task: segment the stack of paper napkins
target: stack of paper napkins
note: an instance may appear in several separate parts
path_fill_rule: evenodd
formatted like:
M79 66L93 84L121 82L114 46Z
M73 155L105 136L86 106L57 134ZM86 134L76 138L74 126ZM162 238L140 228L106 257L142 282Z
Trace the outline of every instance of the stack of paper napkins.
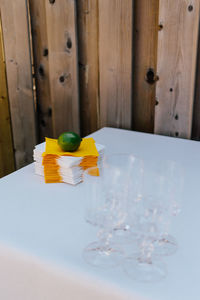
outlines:
M96 165L100 166L102 162L105 150L105 146L98 144L96 144L92 138L85 139L84 138L78 151L70 153L63 152L59 147L56 140L46 138L45 142L36 146L33 152L34 163L35 167L35 173L45 177L45 182L48 183L59 182L63 182L75 185L82 181L83 175L84 170L88 168Z

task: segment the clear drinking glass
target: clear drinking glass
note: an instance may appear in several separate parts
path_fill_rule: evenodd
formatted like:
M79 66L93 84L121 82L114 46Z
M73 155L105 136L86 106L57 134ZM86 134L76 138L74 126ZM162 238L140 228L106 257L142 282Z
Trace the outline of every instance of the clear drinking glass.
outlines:
M132 278L139 281L147 282L151 282L159 280L165 277L167 272L165 265L158 256L170 254L176 250L177 246L174 239L172 244L171 236L168 233L170 222L170 218L173 211L177 210L177 205L180 199L182 182L182 169L177 167L179 166L172 161L144 160L142 177L140 177L142 183L140 186L140 190L138 195L134 195L134 198L139 200L134 202L132 214L135 218L129 218L129 222L134 229L138 240L138 250L134 247L132 253L129 249L125 266L125 272Z
M175 253L178 247L176 239L170 233L170 227L173 216L177 216L181 210L181 203L182 195L184 184L184 171L183 166L174 161L170 160L163 160L161 161L155 161L154 166L150 165L151 170L159 174L162 179L162 185L160 182L160 194L163 201L159 201L160 205L160 210L161 228L159 237L154 241L154 254L162 256L171 255Z
M113 228L113 238L117 244L118 243L125 244L130 242L134 242L136 237L133 226L134 212L135 208L134 203L137 202L140 197L140 192L142 185L142 180L144 168L144 163L141 159L134 156L134 154L126 153L121 153L119 154L114 154L105 156L104 161L104 166L112 166L120 170L121 174L122 173L127 186L128 186L127 193L123 195L122 202L123 200L123 208L125 211L125 216L123 221L120 225Z
M90 223L99 227L98 240L86 247L83 253L84 259L89 263L96 266L107 267L115 266L117 264L121 263L124 256L123 247L116 238L115 235L118 230L124 232L127 218L129 201L133 194L136 187L136 180L133 181L132 174L139 174L139 161L131 153L126 155L121 155L118 164L110 163L105 161L102 167L95 167L86 170L84 174L85 198L87 202L86 207L87 205L86 220ZM141 166L140 169L142 171Z
M115 245L111 244L113 226L117 225L123 222L124 214L124 210L121 209L122 202L120 200L123 188L119 189L119 184L120 172L112 167L108 168L102 168L94 167L86 170L84 174L84 178L85 190L88 203L87 204L87 209L86 218L91 224L98 225L99 229L97 236L98 240L88 245L83 252L83 256L86 262L93 266L103 267L104 268L113 267L121 262L123 253L119 247L116 248Z

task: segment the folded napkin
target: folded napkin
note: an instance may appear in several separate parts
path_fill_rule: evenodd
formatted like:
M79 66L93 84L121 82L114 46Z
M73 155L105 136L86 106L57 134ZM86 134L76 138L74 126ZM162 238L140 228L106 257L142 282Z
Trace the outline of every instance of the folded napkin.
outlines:
M61 151L57 144L57 140L50 139L46 139L46 142L43 143L36 146L33 152L34 163L35 167L35 173L41 176L45 176L45 181L49 183L58 182L63 182L75 185L82 181L83 171L89 167L96 166L96 165L100 166L102 162L105 150L105 146L99 144L95 144L95 141L90 138L88 139L83 139L79 149L79 155L81 154L84 156L75 156L78 154L74 152L71 152L68 153ZM85 146L91 145L91 148L86 151ZM61 154L63 155L58 155L58 153Z
M99 154L95 145L95 142L93 138L83 138L79 147L78 150L77 150L73 152L68 152L62 151L62 150L58 144L56 139L45 138L46 144L45 152L43 155L51 154L61 156L65 156L84 157L98 157L99 155Z

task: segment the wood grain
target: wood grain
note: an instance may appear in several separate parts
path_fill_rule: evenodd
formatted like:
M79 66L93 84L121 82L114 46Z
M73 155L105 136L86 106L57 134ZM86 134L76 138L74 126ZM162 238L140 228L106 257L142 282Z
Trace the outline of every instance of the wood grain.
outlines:
M50 91L52 107L53 135L57 138L63 131L74 131L80 133L79 95L78 82L78 68L77 45L76 18L76 2L71 0L61 0L59 1L55 1L52 5L49 1L45 1L46 9L46 14L47 34L49 54L49 69Z
M98 0L77 0L77 10L78 32L79 56L79 68L80 90L80 100L81 132L83 136L85 136L95 131L99 128L99 75L98 44L99 40L98 31Z
M134 46L133 79L133 129L137 131L149 132L152 133L154 129L154 121L155 101L155 93L156 81L153 83L148 83L146 77L148 70L153 69L156 78L157 60L157 49L158 27L159 0L135 0L134 5L134 38L133 42Z
M9 109L8 95L7 88L6 71L5 62L4 49L2 32L1 21L1 15L0 17L0 177L2 177L14 171L15 169L14 160L13 145L12 140L11 123Z
M130 129L132 125L132 56L133 12L133 0L99 0L99 55L100 77L100 126L110 126Z
M160 0L159 21L163 26L163 30L159 31L158 44L158 74L160 79L157 84L156 94L158 103L155 110L155 133L184 138L191 138L192 117L194 93L197 49L199 18L199 0Z
M33 149L36 143L35 110L33 96L32 81L31 60L30 51L27 11L27 5L26 0L16 0L14 1L0 0L0 4L2 17L2 24L4 40L8 87L10 106L14 146L15 152L16 167L19 168L31 162L32 162L32 155Z
M45 2L40 0L29 0L32 30L33 50L34 60L35 80L36 84L37 106L38 125L39 131L39 138L42 143L45 137L53 137L52 111L52 106L50 92L49 69L49 52L47 36L46 15L46 11Z
M196 78L195 95L194 101L193 118L193 122L192 135L192 139L200 141L200 31L199 29L199 34L198 49L197 68Z

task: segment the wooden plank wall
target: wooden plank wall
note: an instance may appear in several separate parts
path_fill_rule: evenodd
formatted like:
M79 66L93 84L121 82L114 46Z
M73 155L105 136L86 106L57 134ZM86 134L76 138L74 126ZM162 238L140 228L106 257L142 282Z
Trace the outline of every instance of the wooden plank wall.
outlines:
M154 129L154 119L156 99L155 96L155 91L157 79L157 42L159 26L158 27L159 0L136 0L134 3L134 22L133 53L134 55L133 72L133 130L145 132L153 133Z
M194 95L196 65L197 49L199 22L199 0L175 0L160 0L159 18L159 22L164 27L159 31L158 42L158 72L160 80L158 80L156 94L158 104L155 111L155 133L184 138L190 138L191 136Z
M17 168L29 163L32 159L32 151L36 142L43 141L45 136L57 138L62 131L75 131L83 136L87 135L104 126L109 126L186 138L190 138L193 124L193 138L200 139L199 102L200 62L198 63L196 84L195 103L194 98L200 8L199 0L47 0L18 0L12 1L0 0L0 7L4 40L10 114L11 118L13 137L13 146ZM4 134L4 144L6 129L11 143L11 130L8 123L9 117L7 105L6 121L1 121L0 126L5 127ZM35 80L32 80L32 60L33 62ZM33 94L33 81L36 89L36 99ZM2 140L3 134L1 134L0 153L2 152ZM29 26L29 12L31 21L31 30ZM5 64L2 68L5 75ZM31 31L32 39L28 38ZM33 43L31 49L30 39ZM5 89L3 95L7 96Z
M33 47L35 66L36 84L38 103L38 109L40 133L40 140L43 141L45 136L51 136L56 138L64 131L71 131L80 132L79 99L78 76L77 42L76 21L76 2L71 0L49 1L30 0L30 11L32 23Z
M80 106L81 128L81 132L83 136L85 136L92 132L96 131L99 127L99 60L99 50L98 46L99 30L98 31L99 21L98 0L78 0L77 3L77 16L78 32L79 62L79 71L80 93Z
M104 1L81 0L77 1L78 13L79 60L80 96L81 126L83 135L90 133L103 126L111 126L131 129L132 125L132 53L133 17L133 0L127 0L123 1L119 0Z
M6 64L8 88L13 138L16 167L19 168L31 162L32 162L32 155L33 149L36 143L36 135L35 112L32 83L32 75L29 36L29 27L27 15L27 5L26 0L16 0L14 1L0 0L0 5L2 20L3 35L4 39Z
M196 77L195 94L194 102L193 117L193 122L192 135L192 139L199 141L200 141L200 31L199 29L199 34L198 49L197 53L198 53L197 59L196 72Z
M29 3L32 29L33 51L34 67L36 88L37 102L37 117L39 133L39 140L42 141L44 140L45 136L53 137L52 107L50 91L49 68L49 52L47 35L46 14L45 5L45 1L37 0L30 0Z
M133 0L101 0L99 3L99 51L100 95L100 126L110 126L131 129L132 125L132 53L133 17Z
M10 173L15 170L14 160L13 149L12 136L10 119L9 106L7 88L6 72L5 61L4 50L2 30L1 21L1 16L0 18L0 178Z
M47 31L49 55L49 72L50 88L52 107L53 129L53 136L57 137L64 131L74 131L78 133L80 132L79 102L78 75L77 52L76 18L76 1L66 0L53 1L46 1L46 17Z

